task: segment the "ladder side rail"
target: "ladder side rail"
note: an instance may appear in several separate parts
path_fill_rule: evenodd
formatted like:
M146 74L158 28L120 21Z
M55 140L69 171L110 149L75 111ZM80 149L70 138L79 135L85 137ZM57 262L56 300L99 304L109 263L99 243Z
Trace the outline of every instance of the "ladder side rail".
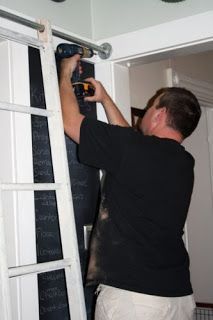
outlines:
M4 219L3 207L2 198L2 192L0 189L0 306L1 320L12 320L11 305L10 289L8 271L6 242L6 238L4 224L5 226Z
M2 27L0 27L0 37L5 39L20 43L26 45L31 46L37 48L42 48L43 45L42 42L34 38L27 35L22 34Z
M39 34L39 38L44 41L44 49L40 50L46 105L47 109L55 110L58 111L58 116L48 118L48 124L53 166L54 178L56 182L61 181L65 185L64 189L57 190L56 193L60 229L63 252L63 257L72 259L71 260L72 269L66 268L65 272L69 304L71 319L76 320L86 320L86 311L84 297L81 271L78 247L72 198L71 191L68 165L63 126L61 110L57 76L54 52L52 42L51 30L48 22L44 20L40 23L45 25L45 32Z

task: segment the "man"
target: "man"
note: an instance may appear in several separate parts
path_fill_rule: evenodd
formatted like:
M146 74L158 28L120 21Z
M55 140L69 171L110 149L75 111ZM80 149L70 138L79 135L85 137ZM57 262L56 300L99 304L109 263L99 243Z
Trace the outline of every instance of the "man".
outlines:
M182 239L183 231L192 192L194 175L193 173L194 159L184 148L180 143L193 132L197 125L201 114L200 106L195 96L187 90L182 88L166 88L158 91L148 104L146 112L140 124L141 133L134 131L128 124L101 84L93 79L88 79L95 86L95 95L86 100L102 102L111 125L85 118L80 112L70 81L72 73L76 67L80 57L76 56L62 61L60 76L60 90L64 127L67 134L79 144L79 157L81 162L105 170L107 174L105 179L99 215L93 235L88 273L88 283L99 284L95 316L96 320L118 319L133 320L187 320L192 319L194 306L189 270L189 259Z

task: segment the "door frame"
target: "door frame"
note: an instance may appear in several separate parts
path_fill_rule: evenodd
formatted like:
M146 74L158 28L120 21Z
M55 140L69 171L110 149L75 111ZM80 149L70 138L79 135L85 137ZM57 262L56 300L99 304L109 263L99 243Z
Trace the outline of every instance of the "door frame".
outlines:
M112 56L107 60L101 60L98 56L95 60L95 68L96 78L100 80L105 86L128 120L130 121L131 117L130 112L129 72L129 67L133 65L148 63L170 58L179 55L183 55L213 50L213 11L209 11L203 13L168 22L146 28L132 32L123 34L109 38L100 40L96 43L101 45L104 41L112 44ZM98 106L98 116L100 120L106 121L103 109ZM124 86L120 91L120 82Z
M213 11L177 20L129 33L117 36L104 40L112 45L113 51L109 61L104 62L99 60L95 65L96 77L103 83L128 121L130 118L130 109L131 111L129 84L129 67L141 64L150 63L171 58L175 56L193 54L213 50ZM202 105L206 107L207 121L209 135L209 139L211 171L211 177L212 195L213 193L213 146L211 143L213 134L211 129L213 126L213 111L210 107L213 101L212 88L203 87L203 83L197 81L190 84L190 80L180 76L181 83L186 82L192 86ZM98 111L101 120L105 120L104 113L99 106ZM167 85L174 85L174 78L172 83ZM123 90L119 90L122 83ZM185 245L188 247L188 238ZM187 238L187 227L186 229L186 238ZM102 40L99 44L104 43ZM158 35L164 35L163 37Z

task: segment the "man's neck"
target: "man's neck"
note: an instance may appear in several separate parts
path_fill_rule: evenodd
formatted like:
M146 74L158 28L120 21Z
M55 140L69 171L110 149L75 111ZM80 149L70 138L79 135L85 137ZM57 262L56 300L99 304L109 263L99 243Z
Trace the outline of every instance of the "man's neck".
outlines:
M163 129L158 131L157 129L156 132L153 132L153 136L154 135L160 138L165 138L172 139L178 142L178 143L182 143L183 139L182 135L177 131L172 129L173 128L166 127Z

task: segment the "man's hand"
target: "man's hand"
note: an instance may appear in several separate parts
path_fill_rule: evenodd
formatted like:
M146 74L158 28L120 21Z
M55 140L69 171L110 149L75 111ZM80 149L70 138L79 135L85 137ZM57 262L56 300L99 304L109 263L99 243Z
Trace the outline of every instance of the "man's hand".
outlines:
M80 55L78 54L75 55L69 58L66 58L62 59L60 66L60 78L65 78L70 80L75 69L78 67L80 68L79 62L80 60ZM81 69L78 71L81 72Z
M99 102L103 104L104 105L107 101L111 99L103 86L100 82L91 77L84 80L86 81L90 83L91 83L95 90L95 91L94 95L89 97L85 97L85 99L83 100L90 102Z
M87 78L86 81L92 84L95 89L95 91L94 95L89 97L85 97L84 100L90 102L100 102L103 106L108 120L110 124L118 125L126 127L130 126L129 125L109 95L101 83L93 78Z

